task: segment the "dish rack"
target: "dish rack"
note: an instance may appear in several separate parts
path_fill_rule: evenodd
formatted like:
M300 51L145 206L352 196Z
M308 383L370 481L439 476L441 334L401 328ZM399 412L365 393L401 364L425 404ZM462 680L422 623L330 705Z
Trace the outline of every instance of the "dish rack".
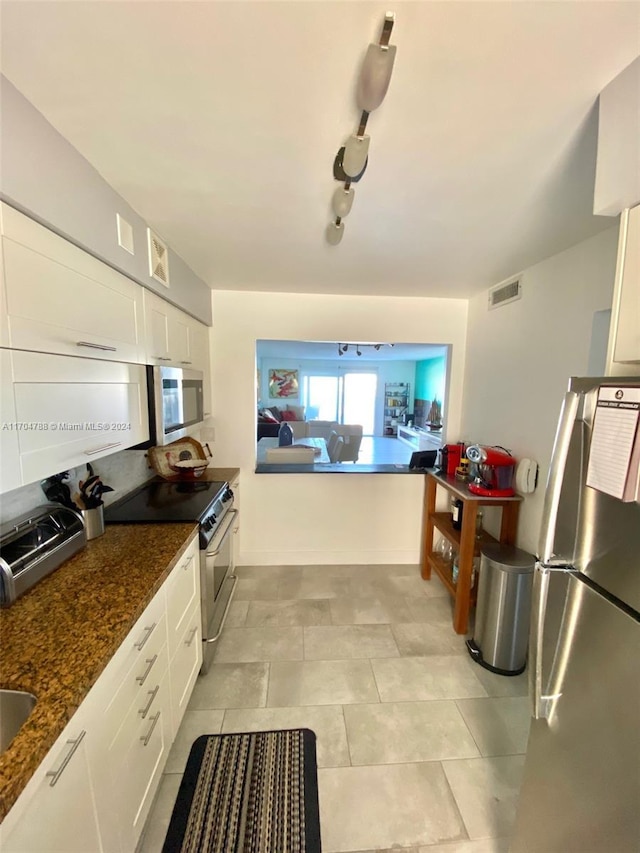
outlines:
M191 480L200 476L204 473L212 455L207 444L208 456L203 446L195 439L187 437L163 446L157 446L149 449L147 456L149 467L154 469L158 475L168 480ZM181 471L178 463L182 461L193 461L202 460L202 466L187 468Z

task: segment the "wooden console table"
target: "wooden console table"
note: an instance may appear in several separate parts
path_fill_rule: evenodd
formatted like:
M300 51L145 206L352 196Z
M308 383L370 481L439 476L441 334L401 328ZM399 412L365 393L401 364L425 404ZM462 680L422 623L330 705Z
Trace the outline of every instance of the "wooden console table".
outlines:
M421 554L421 572L423 579L429 580L434 569L455 601L453 627L457 634L467 633L470 606L475 605L477 594L477 583L472 587L471 582L476 532L477 511L480 506L494 506L502 508L501 528L499 542L514 545L515 541L521 497L499 498L484 497L469 492L467 483L439 474L430 473L426 474L423 516L423 534ZM453 528L451 512L436 512L436 496L438 485L450 494L463 500L464 504L461 531ZM456 585L452 579L452 566L433 550L433 539L434 527L459 551L459 572ZM494 537L483 530L481 543L496 542Z

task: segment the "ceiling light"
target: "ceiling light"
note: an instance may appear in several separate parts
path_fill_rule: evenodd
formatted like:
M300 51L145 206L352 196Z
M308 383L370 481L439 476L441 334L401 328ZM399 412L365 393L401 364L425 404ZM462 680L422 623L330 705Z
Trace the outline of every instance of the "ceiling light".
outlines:
M343 218L350 212L354 198L354 190L351 188L338 187L334 193L332 200L332 206L336 217Z
M363 169L367 161L370 139L368 135L359 136L354 134L349 137L346 143L343 161L343 168L346 175L350 178L357 176Z
M356 102L361 112L358 128L356 133L350 135L344 147L339 149L333 164L333 172L336 179L344 182L344 187L335 191L332 200L332 208L336 218L326 229L326 239L331 246L341 243L344 231L344 225L341 220L350 212L353 201L353 190L349 185L361 178L367 166L370 138L365 132L369 114L380 106L386 95L390 81L396 54L396 47L388 44L394 23L394 15L387 12L378 44L369 44L360 72L356 88Z
M360 345L359 344L357 345L356 354L357 356L361 356L362 354L359 348Z
M396 54L396 45L369 44L358 81L356 98L359 109L370 112L380 106L386 94L390 81Z
M343 351L341 347L341 344L338 344L338 355L341 356L343 355Z
M327 227L326 232L326 237L329 244L335 245L339 244L342 239L344 231L344 224L337 218L335 222L330 222Z

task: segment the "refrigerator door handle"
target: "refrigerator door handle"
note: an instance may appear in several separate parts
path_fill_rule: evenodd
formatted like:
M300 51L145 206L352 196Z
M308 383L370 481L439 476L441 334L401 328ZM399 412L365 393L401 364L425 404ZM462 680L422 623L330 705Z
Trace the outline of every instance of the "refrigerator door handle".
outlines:
M540 532L538 555L541 563L548 565L552 563L554 551L556 526L561 493L572 434L574 424L576 420L581 395L570 390L565 395L555 438L544 501Z
M542 651L544 635L544 628L551 571L537 562L535 569L532 596L532 617L530 635L529 689L532 706L531 711L533 719L546 718L546 704L542 695Z

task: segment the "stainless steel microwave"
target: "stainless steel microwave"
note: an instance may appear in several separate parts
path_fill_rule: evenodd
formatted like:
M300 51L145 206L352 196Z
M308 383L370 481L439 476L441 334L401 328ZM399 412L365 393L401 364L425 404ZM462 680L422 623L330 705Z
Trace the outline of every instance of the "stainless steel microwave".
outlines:
M147 366L149 401L150 431L151 441L158 445L163 445L185 436L203 424L203 373L199 371L166 366Z

